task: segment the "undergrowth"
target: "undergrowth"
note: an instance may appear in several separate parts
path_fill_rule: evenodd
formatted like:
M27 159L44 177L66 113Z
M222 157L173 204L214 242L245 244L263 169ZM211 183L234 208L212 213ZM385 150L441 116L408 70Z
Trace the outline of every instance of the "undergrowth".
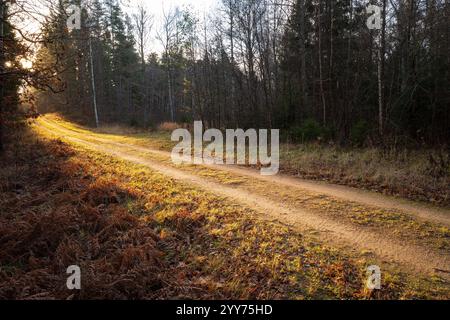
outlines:
M285 226L262 220L250 210L231 204L223 199L180 184L148 169L56 140L35 138L31 132L16 137L17 143L1 159L0 182L0 299L239 299L367 299L448 298L448 284L439 278L423 279L394 271L383 271L383 290L375 292L365 290L366 266L377 262L370 258L349 255L327 246L308 236L299 234ZM73 292L66 289L66 268L71 265L80 265L82 272L82 290Z
M360 147L346 148L317 141L304 143L282 143L280 147L280 168L283 173L292 175L307 179L323 181L376 191L385 194L426 202L445 207L450 207L450 149L409 149L396 146L381 148L364 148ZM105 134L107 138L120 142L141 145L171 152L176 142L170 142L170 130L176 127L172 126L155 132L139 131L130 132L129 127L119 127L113 128L107 127L96 130L100 137ZM55 115L45 116L67 129L92 134L92 132L74 125Z

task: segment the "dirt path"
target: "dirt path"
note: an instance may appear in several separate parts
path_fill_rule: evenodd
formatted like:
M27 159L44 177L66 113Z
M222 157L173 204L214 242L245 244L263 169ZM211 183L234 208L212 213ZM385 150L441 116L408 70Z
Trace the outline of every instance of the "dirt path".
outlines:
M289 225L301 231L313 230L320 232L319 237L328 242L341 246L349 246L355 249L372 251L384 260L401 263L408 269L422 272L431 273L437 270L450 270L450 256L439 254L428 248L406 243L351 225L326 218L293 205L287 205L281 201L269 200L265 197L248 191L238 186L232 186L210 181L205 178L172 167L133 153L133 151L152 152L167 156L167 152L152 150L143 147L115 142L110 140L77 133L46 120L41 120L43 128L56 135L85 147L111 155L127 161L146 166L167 176L177 181L198 187L206 191L232 200L256 211L264 218L278 221ZM316 184L283 177L270 177L270 182L279 183L291 187L304 188L315 192L331 194L346 200L357 201L388 208L395 207L406 211L411 209L408 204L390 199L390 202L384 203L381 197L367 196L355 191L333 186ZM413 215L432 221L449 222L444 212L429 210L415 205ZM230 171L256 179L265 179L268 177L262 177L255 171L233 167L220 167L221 170Z
M450 210L435 207L423 203L419 203L408 200L391 197L372 192L349 187L332 184L310 181L294 177L280 174L276 176L262 176L259 171L251 168L245 168L236 166L214 165L203 165L218 170L273 183L280 186L285 186L291 188L298 188L333 197L344 200L387 209L396 209L425 221L435 222L450 226ZM89 136L89 140L93 139L99 142L119 147L126 147L141 152L152 153L170 159L171 155L169 152L149 148L126 143L121 143L94 136ZM70 130L50 121L40 118L42 122L58 131L63 132L68 135L74 134Z

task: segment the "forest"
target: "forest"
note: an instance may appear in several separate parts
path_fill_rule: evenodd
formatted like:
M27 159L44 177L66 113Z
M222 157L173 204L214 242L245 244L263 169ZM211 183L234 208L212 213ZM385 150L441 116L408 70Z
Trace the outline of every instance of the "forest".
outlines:
M190 0L0 0L0 300L99 300L103 299L132 300L403 300L407 299L450 300L450 2L446 0L203 0L209 7ZM263 177L264 162L244 155L240 164L173 163L174 140L170 136L178 128L190 132L199 121L201 129L265 131L280 130L277 175ZM69 277L72 271L82 279Z
M80 5L80 1L54 1L41 33L35 40L38 44L33 68L34 76L45 80L45 91L37 92L39 111L53 110L81 116L92 124L121 122L128 125L151 127L167 121L185 123L201 120L210 128L281 128L291 140L298 142L320 138L344 144L384 143L442 145L448 142L450 129L449 100L450 75L449 38L449 3L443 0L411 1L381 1L381 30L369 29L366 24L370 16L366 9L368 1L292 0L222 0L215 11L203 16L188 6L166 9L158 22L141 4L131 16L126 14L116 0L88 1L83 6L80 30L68 30L67 21L71 14L67 9L72 4ZM149 40L152 29L156 31L156 40L162 48L161 52L152 51Z

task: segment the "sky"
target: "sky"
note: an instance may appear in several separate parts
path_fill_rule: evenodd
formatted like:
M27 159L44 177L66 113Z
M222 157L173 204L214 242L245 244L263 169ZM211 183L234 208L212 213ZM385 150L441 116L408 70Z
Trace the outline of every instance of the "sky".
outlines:
M125 5L128 1L133 7L142 2L155 16L161 14L163 8L167 8L186 5L190 5L196 9L200 11L207 10L218 1L216 0L132 0L126 1L128 0L121 0Z
M177 7L189 6L202 17L212 11L217 5L220 0L119 0L122 4L122 9L131 16L135 12L136 8L139 4L143 4L146 9L154 18L154 25L150 37L148 47L146 49L147 53L154 52L160 53L162 50L162 46L156 38L156 34L161 25L163 10L168 11ZM46 0L22 0L18 2L23 5L29 12L38 12L31 17L28 16L16 22L20 25L21 30L28 34L32 34L37 33L41 25L40 21L43 21L43 16L49 11L46 8Z
M188 6L192 7L194 11L198 13L200 17L201 17L210 12L217 6L219 0L122 0L124 11L131 15L139 4L143 4L149 13L154 16L154 24L152 32L150 36L148 48L146 48L147 53L154 52L160 53L162 50L162 46L156 38L156 33L159 27L160 28L163 11L167 12L171 9L178 7Z
M162 17L163 10L167 11L171 8L186 6L190 6L196 11L201 14L206 13L213 9L219 0L121 0L123 7L127 13L132 13L134 8L138 6L139 4L143 4L146 8L148 12L152 14L157 20Z

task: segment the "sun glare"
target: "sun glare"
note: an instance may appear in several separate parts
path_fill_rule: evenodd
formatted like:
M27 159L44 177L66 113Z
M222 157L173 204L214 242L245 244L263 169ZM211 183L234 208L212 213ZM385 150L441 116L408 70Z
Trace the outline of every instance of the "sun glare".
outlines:
M20 61L21 65L24 69L32 69L33 65L33 62L29 60L25 59L21 59Z

